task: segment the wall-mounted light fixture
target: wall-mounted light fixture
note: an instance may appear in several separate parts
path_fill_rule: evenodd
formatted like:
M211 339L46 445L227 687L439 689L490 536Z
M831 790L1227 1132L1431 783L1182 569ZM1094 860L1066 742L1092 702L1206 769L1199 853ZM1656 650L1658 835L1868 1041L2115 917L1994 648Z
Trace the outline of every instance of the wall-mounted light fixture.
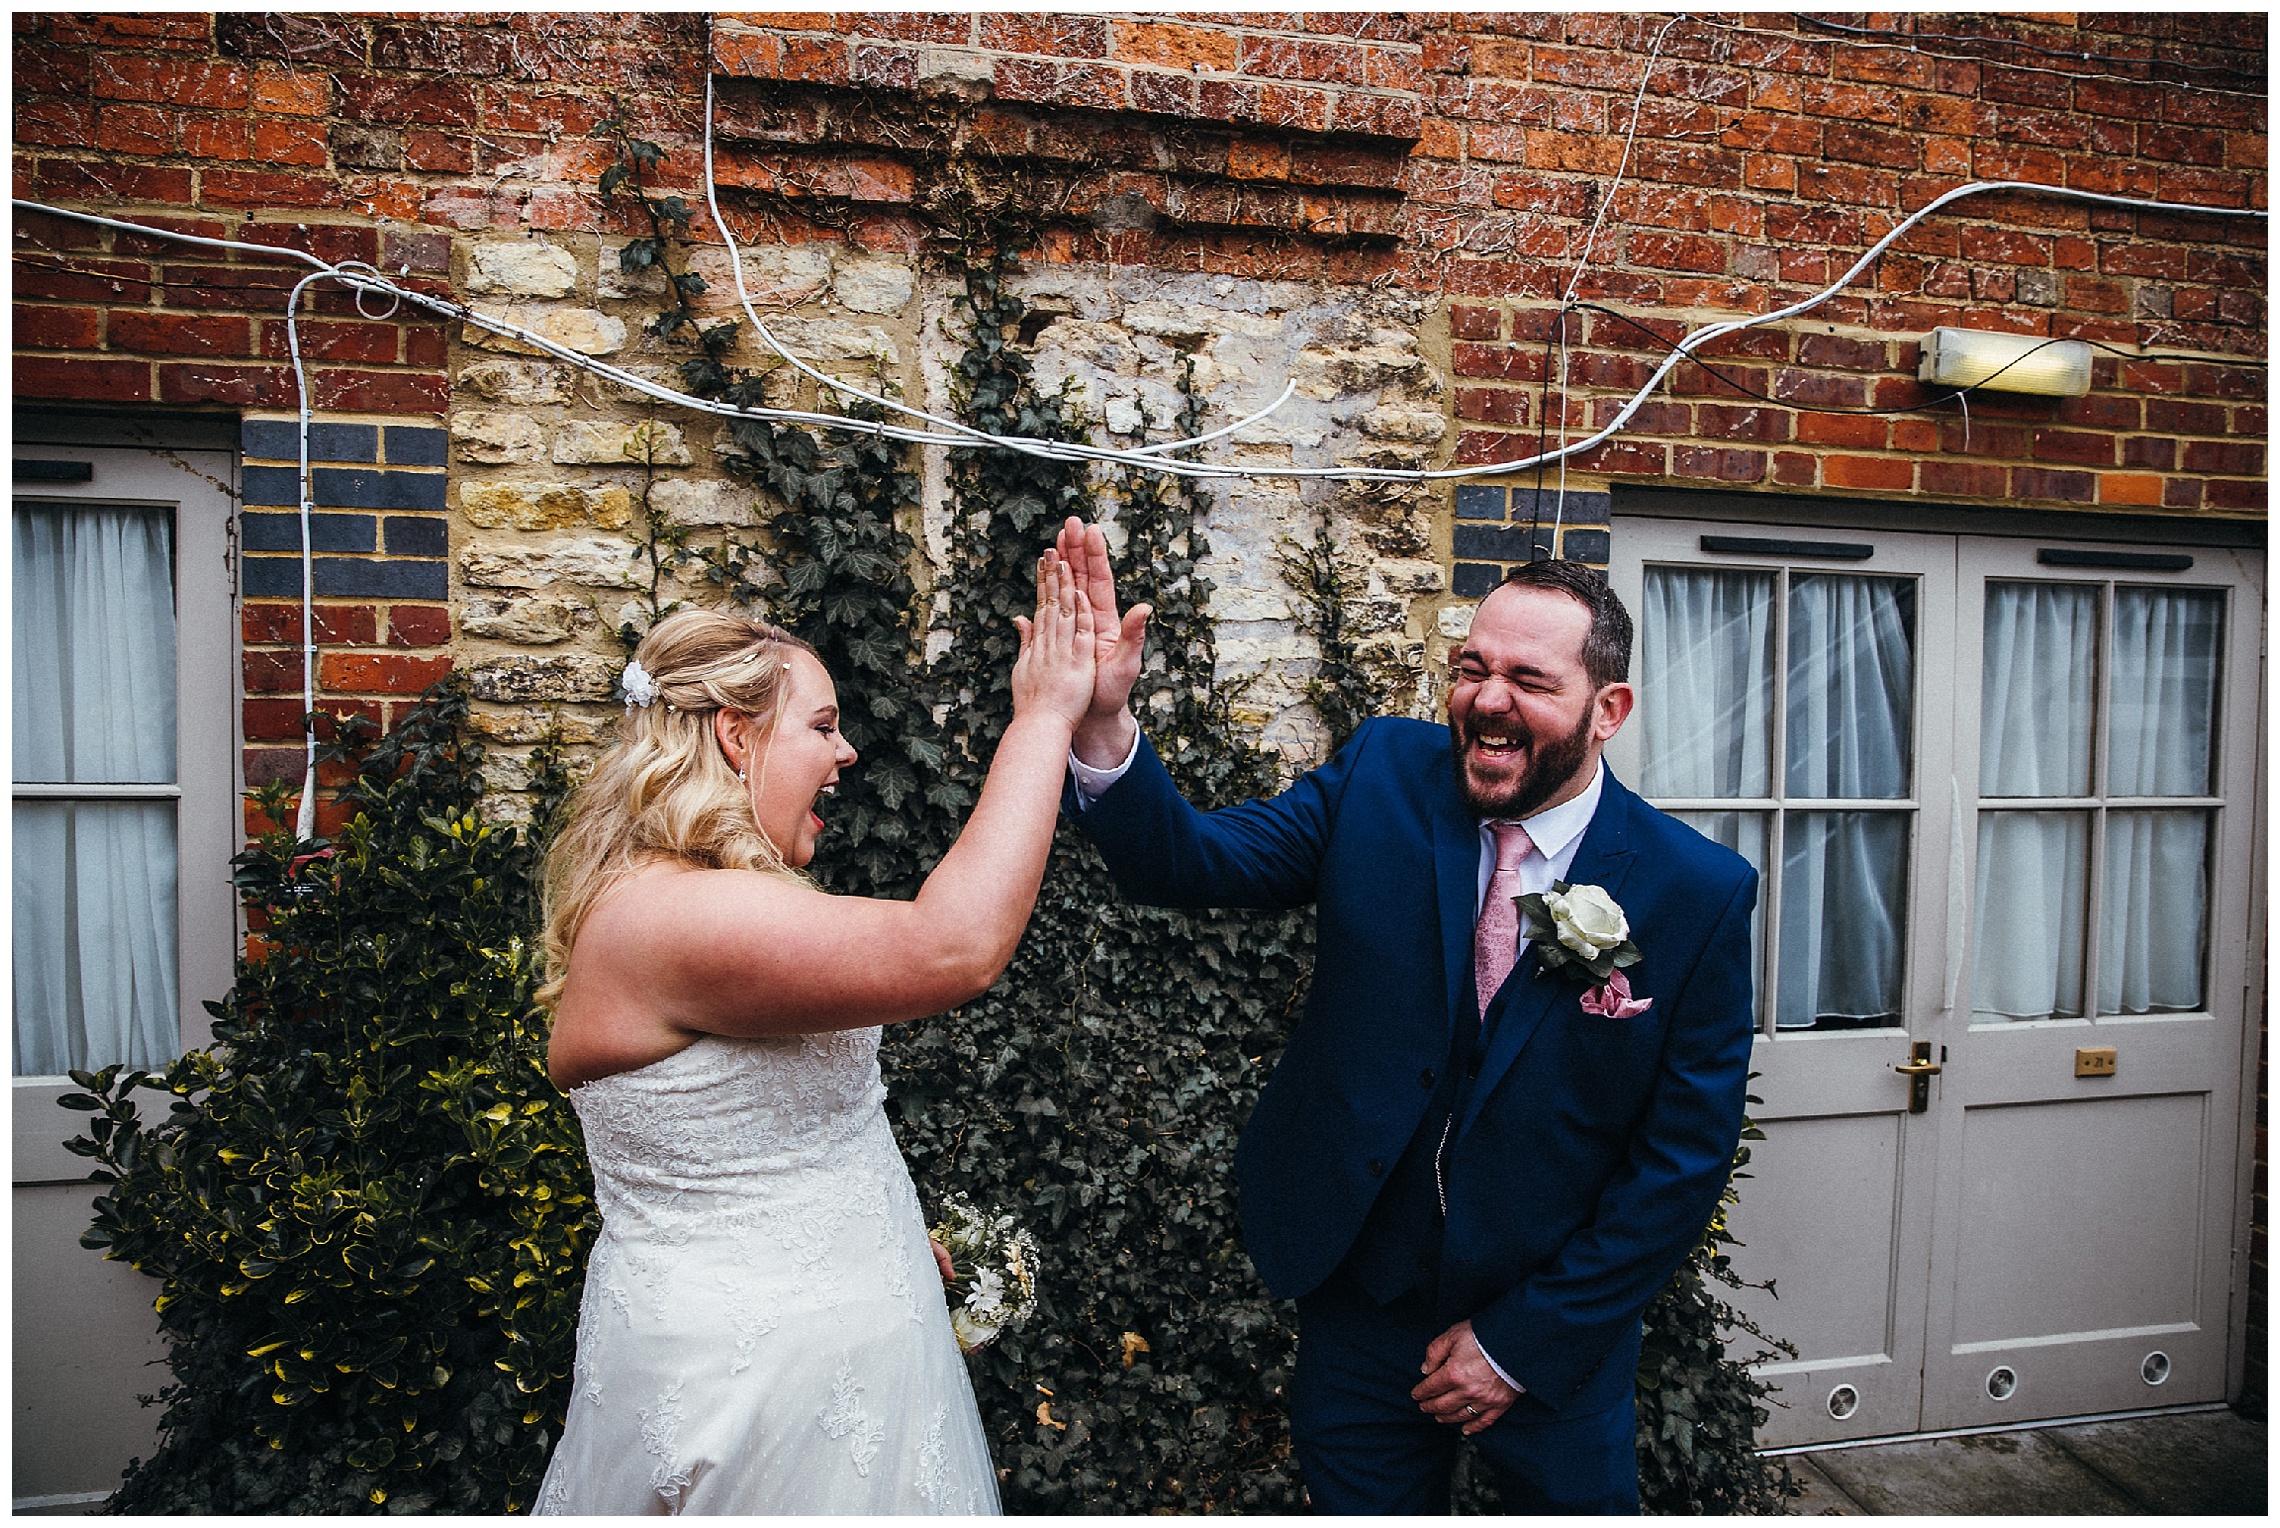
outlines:
M2084 396L2091 387L2091 350L2086 343L2076 340L2059 340L1939 327L1926 336L1920 345L1919 381L1952 388L1978 387L2006 392L2065 397Z

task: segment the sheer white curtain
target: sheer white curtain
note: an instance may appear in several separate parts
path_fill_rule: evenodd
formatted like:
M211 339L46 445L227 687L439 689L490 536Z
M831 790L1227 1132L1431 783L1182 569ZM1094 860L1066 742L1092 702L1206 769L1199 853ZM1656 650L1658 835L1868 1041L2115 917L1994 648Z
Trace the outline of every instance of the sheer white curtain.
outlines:
M2123 588L2116 589L2108 793L2126 797L2196 796L2210 791L2216 680L2220 658L2223 598L2212 593ZM2199 1009L2207 932L2209 814L2200 809L2114 810L2107 815L2105 888L2100 943L2099 1012L2125 1014Z
M1643 730L1643 789L1651 796L1668 798L1763 797L1770 793L1773 656L1774 576L1762 573L1657 568L1646 572L1641 612L1641 723Z
M164 783L175 779L176 638L171 520L165 512L116 507L18 505L13 519L13 770L17 783L74 784ZM156 1066L178 1050L176 810L170 801L17 800L14 810L13 914L16 1075L43 1075L111 1063Z
M2091 789L2099 597L2096 588L2053 584L1989 582L1985 606L1981 706L1980 796L2014 798L2087 797ZM2090 815L2080 812L1985 811L1979 816L1974 939L1974 1012L1982 1016L2031 1019L2082 1015L2090 836Z
M1643 790L1656 798L1763 798L1771 794L1775 581L1771 573L1709 569L1650 568L1645 574L1639 628ZM1679 812L1679 819L1741 855L1766 875L1769 815L1763 811ZM1763 917L1752 920L1753 970L1762 970Z
M1908 794L1912 752L1914 588L1906 579L1812 574L1793 576L1788 607L1786 786L1790 798L1903 798ZM1776 1025L1788 1029L1896 1021L1901 1009L1908 819L1896 811L1791 812L1783 825L1780 968L1776 989Z

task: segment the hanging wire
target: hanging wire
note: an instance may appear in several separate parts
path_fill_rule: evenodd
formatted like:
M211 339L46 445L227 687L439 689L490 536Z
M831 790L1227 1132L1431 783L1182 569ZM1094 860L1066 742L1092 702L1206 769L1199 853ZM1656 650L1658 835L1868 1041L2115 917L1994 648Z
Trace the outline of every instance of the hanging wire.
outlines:
M2269 218L2265 209L2216 207L2146 200L2024 181L1986 181L1954 187L1895 225L1833 283L1809 297L1766 313L1708 324L1689 332L1606 426L1592 434L1529 458L1429 469L1351 466L1237 465L1187 460L1182 457L1015 436L996 436L860 421L817 411L736 405L689 394L571 349L535 332L454 301L401 286L384 277L326 262L304 251L192 235L17 198L14 207L151 237L302 261L356 289L397 297L406 303L517 342L639 394L716 417L754 418L836 432L872 434L916 444L1019 450L1051 460L1105 462L1198 479L1323 480L1423 483L1508 474L1589 451L1619 434L1673 367L1704 345L1730 334L1800 316L1838 295L1913 227L1965 197L1997 193L2034 194L2144 211L2228 218ZM888 411L930 423L930 416L891 399L882 400Z

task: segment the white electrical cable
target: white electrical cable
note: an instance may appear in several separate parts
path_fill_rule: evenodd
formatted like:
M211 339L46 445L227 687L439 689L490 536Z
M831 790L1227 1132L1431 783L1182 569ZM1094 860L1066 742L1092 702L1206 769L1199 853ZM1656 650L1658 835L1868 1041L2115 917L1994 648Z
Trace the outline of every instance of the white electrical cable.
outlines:
M1617 169L1596 208L1593 220L1561 300L1563 305L1555 316L1559 341L1559 389L1561 438L1566 439L1570 353L1565 322L1581 280L1592 258L1596 237L1627 173L1647 87L1667 33L1681 21L1692 19L1684 12L1673 16L1655 33L1634 97L1633 107ZM1550 548L1556 554L1563 522L1569 459L1564 454L1559 460L1554 533ZM1530 553L1533 558L1536 549L1531 543ZM1540 517L1540 503L1534 509Z
M719 417L759 418L829 430L876 435L921 444L1020 450L1054 460L1119 463L1188 478L1434 482L1510 473L1585 452L1619 433L1668 373L1700 347L1724 335L1799 316L1837 295L1915 225L1959 200L1976 195L2007 192L2052 196L2138 210L2200 216L2269 218L2267 210L2152 201L2022 181L1988 181L1954 187L1894 226L1831 285L1810 297L1764 314L1707 324L1674 341L1671 352L1604 429L1538 456L1438 469L1225 465L1023 437L952 435L810 411L738 406L681 392L570 349L520 326L350 268L331 265L306 252L199 237L20 199L15 207L158 238L299 258L359 291L389 296L523 344L646 396ZM917 411L885 399L891 411L924 419Z
M1597 234L1627 172L1646 90L1665 38L1670 30L1681 21L1691 19L1687 13L1679 13L1666 22L1653 39L1634 98L1633 109L1618 166L1612 181L1599 201L1575 268L1562 295L1563 304L1572 301L1582 276L1590 261Z
M2219 208L2135 200L2031 182L1976 182L1952 189L1897 225L1833 285L1801 303L1751 319L1707 326L1684 337L1605 430L1533 457L1444 469L1290 468L1213 469L1202 464L1164 463L1161 470L1197 477L1331 478L1371 481L1434 481L1513 472L1555 461L1561 463L1561 509L1564 513L1565 462L1616 435L1658 384L1696 346L1718 336L1803 313L1836 295L1916 222L1960 197L1998 190L2032 191L2148 210L2209 213L2224 216L2269 216L2260 209ZM1561 329L1562 436L1566 430L1566 312L1588 261L1598 228L1627 167L1648 82L1667 31L1690 14L1673 15L1657 32L1634 99L1634 109L1614 184L1601 200L1590 232L1555 319ZM789 363L829 386L855 391L806 366L775 341L755 312L743 285L740 254L718 206L713 166L714 109L711 78L708 71L705 106L703 171L707 204L728 248L740 301L761 337ZM875 404L934 424L949 423L888 399L856 393ZM1269 409L1214 434L1227 434L1277 409L1292 390L1289 386ZM1101 453L1098 458L1132 464L1137 452ZM1006 437L989 437L991 444L1029 448ZM1172 442L1142 451L1173 449L1184 443Z
M299 407L297 492L300 545L302 663L306 764L295 830L297 839L306 840L316 836L317 785L316 692L316 654L313 625L313 565L311 524L313 492L310 458L311 406L308 382L298 343L298 306L303 292L313 283L328 278L330 270L313 270L295 285L288 299L287 324L289 348L297 386Z

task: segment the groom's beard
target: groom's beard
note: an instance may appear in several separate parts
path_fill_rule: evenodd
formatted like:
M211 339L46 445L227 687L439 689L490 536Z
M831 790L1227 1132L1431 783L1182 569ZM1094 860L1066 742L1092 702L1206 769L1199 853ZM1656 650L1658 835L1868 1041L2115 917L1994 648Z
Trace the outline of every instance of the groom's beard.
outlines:
M1468 732L1451 721L1453 753L1459 791L1469 807L1482 818L1525 819L1549 801L1579 773L1589 756L1594 713L1587 707L1577 727L1569 734L1540 743L1532 732L1526 734L1529 761L1519 778L1508 785L1492 785L1475 779L1468 767L1471 752ZM1516 721L1492 729L1501 732L1523 732Z

